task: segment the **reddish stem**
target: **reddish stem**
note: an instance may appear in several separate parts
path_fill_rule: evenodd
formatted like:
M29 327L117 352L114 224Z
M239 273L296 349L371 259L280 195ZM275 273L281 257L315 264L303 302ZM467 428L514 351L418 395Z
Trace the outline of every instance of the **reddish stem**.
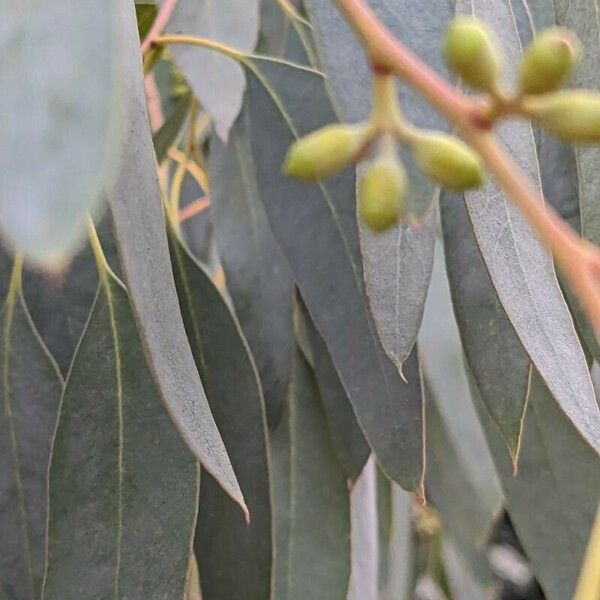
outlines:
M164 1L147 35L141 45L141 49L142 55L146 53L149 50L156 38L160 36L167 24L174 10L177 0L164 0Z

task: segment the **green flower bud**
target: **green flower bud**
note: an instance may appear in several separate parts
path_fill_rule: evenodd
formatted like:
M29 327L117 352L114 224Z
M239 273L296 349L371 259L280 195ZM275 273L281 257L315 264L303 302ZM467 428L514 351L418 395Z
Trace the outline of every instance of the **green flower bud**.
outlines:
M332 124L324 127L298 140L290 147L284 162L283 169L286 174L305 181L313 181L327 177L339 171L354 161L371 136L371 128L367 125Z
M600 93L584 90L577 90L573 91L561 91L543 95L525 98L524 108L528 115L557 137L567 141L582 143L595 143L600 142Z
M545 93L557 89L568 77L579 60L581 53L581 45L575 34L564 28L555 27L543 31L526 50L521 66L520 75L520 87L524 94L536 94Z
M397 222L402 211L404 201L406 182L405 172L401 164L395 155L386 153L377 158L367 166L359 183L358 198L358 205L359 215L369 228L376 232L381 232L391 227Z
M430 178L442 186L459 190L479 187L484 181L483 170L478 155L463 142L454 136L436 132L424 132L416 134L410 142L414 153L415 160L423 172Z
M502 65L501 54L493 32L489 31L483 24L475 19L466 17L461 17L453 20L449 25L444 45L444 54L449 67L468 85L475 90L493 93L497 90L498 78Z

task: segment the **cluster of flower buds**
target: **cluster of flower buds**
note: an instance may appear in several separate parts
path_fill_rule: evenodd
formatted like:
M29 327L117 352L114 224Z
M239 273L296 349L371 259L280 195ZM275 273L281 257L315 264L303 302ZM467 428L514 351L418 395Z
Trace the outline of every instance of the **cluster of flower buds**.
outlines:
M358 186L358 212L362 220L374 231L381 232L393 226L400 220L413 221L407 213L405 198L407 186L407 177L397 152L397 143L404 144L410 149L414 161L424 174L438 184L460 190L480 186L483 180L483 170L478 156L460 139L444 133L419 129L406 122L401 114L393 78L389 75L376 74L374 81L373 103L371 115L367 122L352 125L344 124L329 125L295 142L289 150L284 165L284 171L289 175L305 181L313 181L330 176L369 155Z
M502 116L513 115L529 118L563 140L578 143L596 143L600 141L600 94L587 90L558 90L568 79L576 67L581 57L581 44L572 31L559 27L550 28L540 33L525 51L521 62L517 86L514 92L506 92L499 81L502 65L502 56L494 34L478 21L472 18L457 18L449 26L444 48L445 58L452 69L471 89L490 94L490 116L492 121Z

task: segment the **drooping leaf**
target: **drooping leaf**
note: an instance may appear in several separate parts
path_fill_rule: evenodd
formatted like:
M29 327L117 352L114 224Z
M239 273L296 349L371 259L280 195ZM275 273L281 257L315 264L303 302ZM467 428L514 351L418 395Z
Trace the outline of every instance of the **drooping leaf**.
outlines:
M345 600L350 576L350 510L344 472L333 452L313 373L298 349L295 354L290 396L290 497L289 554L287 560L287 600L304 600L308 598L326 598L330 600Z
M211 141L209 167L211 178L211 216L213 220L219 253L226 275L228 287L239 319L256 360L267 403L269 423L272 427L279 422L290 376L293 344L292 309L294 288L288 265L267 223L257 184L253 158L248 141L248 114L243 110L230 133L228 144L224 145L215 135Z
M231 460L250 512L251 523L246 523L239 509L209 474L205 474L202 479L195 545L195 550L201 572L201 586L204 599L263 600L270 597L272 553L270 493L264 403L257 374L248 348L234 316L208 274L191 255L170 225L169 238L176 283L187 332L212 412Z
M301 303L301 320L304 325L311 358L320 396L326 416L333 447L340 462L345 470L350 483L355 482L361 473L370 454L370 449L359 426L351 404L333 364L326 345L311 320L305 305Z
M469 386L463 362L463 352L456 323L454 318L445 266L443 246L436 240L434 264L431 283L425 307L423 320L419 336L419 345L422 369L437 401L437 408L443 421L445 434L455 450L458 463L456 467L464 472L477 496L477 501L490 516L497 511L501 501L501 492L491 456L470 397Z
M135 2L135 6L139 37L141 42L145 39L155 19L158 12L158 5L154 2Z
M166 156L169 148L176 140L186 120L190 106L191 98L189 94L182 94L176 101L174 105L173 111L168 117L163 124L153 135L153 143L156 155L157 162L160 164Z
M0 114L4 115L2 129L2 148L0 162L0 230L7 245L24 251L26 260L59 270L65 266L84 240L87 213L97 209L102 199L101 188L112 176L114 166L110 159L121 138L122 116L114 107L116 86L114 68L119 49L116 37L116 2L99 3L87 0L75 3L59 0L45 3L3 3L0 13L0 50L4 59L0 68Z
M406 365L405 374L409 383L403 383L396 368L383 352L372 325L363 287L354 203L354 175L349 170L323 185L304 185L281 174L279 170L288 147L297 137L335 120L324 89L322 76L314 71L277 61L259 60L250 63L246 105L250 126L250 137L260 195L270 227L283 250L312 319L324 339L366 438L386 473L408 490L420 492L422 477L422 424L421 395L416 352L412 354Z
M420 229L412 230L406 225L400 225L383 234L375 234L360 223L360 237L365 281L370 305L380 338L387 353L400 369L414 344L420 324L431 271L433 256L433 220L429 215ZM354 122L367 119L371 101L371 70L362 46L333 3L326 0L308 0L307 5L315 29L322 62L329 79L329 85L338 114L345 120ZM438 71L444 71L439 48L439 41L451 16L451 3L441 0L423 4L404 0L392 3L381 0L371 0L370 6L389 29L430 65ZM409 188L406 199L411 211L422 216L427 212L435 193L435 185L423 176L406 150L401 150L401 156L408 171ZM445 128L444 121L417 95L402 87L400 95L403 113L407 119L427 128Z
M148 369L127 292L107 268L101 265L101 284L67 379L54 443L50 472L48 548L48 563L43 596L45 600L130 598L140 600L151 597L182 598L185 586L191 540L197 507L198 489L198 467L166 413Z
M240 110L245 86L244 73L241 67L229 58L210 50L182 45L172 46L173 54L178 65L185 74L195 94L202 105L213 117L217 134L223 141L227 140L229 131ZM167 27L167 32L189 34L204 37L230 45L240 50L251 52L257 42L259 23L259 0L222 0L217 3L210 0L179 0Z
M600 412L597 406L583 351L577 337L572 320L557 281L551 257L540 244L524 216L492 183L465 195L469 215L478 245L501 303L525 349L564 412L594 449L600 449ZM457 6L458 12L471 12L498 32L506 55L507 75L514 74L521 56L521 49L513 15L509 5L502 2L487 3L476 0L461 0ZM526 122L510 122L498 128L499 137L516 158L520 167L537 188L541 189L539 170L531 126Z
M221 438L213 419L197 370L184 327L172 274L161 198L156 176L154 153L146 111L134 10L132 5L121 3L119 12L124 48L124 59L120 62L123 85L123 110L128 116L128 135L119 157L120 167L117 181L108 196L124 277L150 366L167 409L183 438L206 470L210 472L230 495L244 507L243 498Z
M290 402L286 400L280 422L271 434L270 439L271 494L272 502L273 530L273 568L272 599L288 600L288 585L289 553L291 497L290 484L290 463L291 459L289 406Z
M474 382L473 388L477 406L504 490L508 510L516 531L548 599L559 600L572 597L600 493L600 458L585 442L557 406L538 374L533 370L528 405L525 419L518 474L514 476L511 463L502 449L502 442L479 397Z
M46 561L47 476L53 434L55 429L62 389L62 379L55 363L48 352L34 326L22 295L20 265L16 265L2 313L2 343L0 351L2 374L0 421L0 543L0 593L16 600L39 600Z
M379 543L378 536L379 530L377 492L377 473L375 461L372 459L368 461L350 493L352 565L347 600L378 600L379 584Z
M474 574L468 565L461 553L451 539L444 539L442 543L442 558L449 588L454 598L484 598L491 597L495 590L490 590L490 586L481 581L481 578Z

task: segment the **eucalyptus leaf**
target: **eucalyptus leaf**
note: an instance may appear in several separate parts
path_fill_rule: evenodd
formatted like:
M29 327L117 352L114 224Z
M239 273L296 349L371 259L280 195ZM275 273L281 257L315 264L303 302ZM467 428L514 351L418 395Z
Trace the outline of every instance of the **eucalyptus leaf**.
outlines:
M22 295L20 266L16 266L2 313L2 343L0 354L2 373L0 424L0 562L0 595L19 600L39 600L46 559L47 476L52 440L56 424L62 388L62 380L57 366L48 352L35 328Z
M135 2L136 15L138 26L138 30L140 41L144 40L150 30L158 12L158 5L154 2Z
M163 124L153 135L153 143L156 155L156 159L159 164L165 159L168 150L175 142L185 122L189 112L192 99L189 94L182 94L175 102L173 111L167 118Z
M216 477L225 490L244 508L244 501L224 446L209 407L186 335L174 283L169 254L160 190L157 181L153 148L146 111L138 40L133 5L122 3L119 13L125 51L120 65L123 84L122 110L128 115L128 136L120 155L120 171L115 185L108 195L125 282L127 286L149 364L166 407L183 438L206 470Z
M465 195L467 207L477 242L502 305L525 349L564 412L592 447L600 451L600 416L583 351L577 337L572 320L557 281L551 256L542 246L525 218L492 182L487 185ZM471 12L498 32L506 55L507 75L513 75L521 57L521 48L511 7L504 2L484 0L461 0L457 6L458 12ZM512 152L519 166L541 191L540 175L531 126L525 122L510 122L498 128L499 137Z
M250 126L250 137L260 195L270 227L283 250L312 319L326 343L343 385L348 394L358 420L370 445L387 474L407 489L420 494L423 468L421 391L416 353L412 354L406 365L405 374L409 383L403 383L396 368L382 350L371 322L362 280L354 206L354 175L349 170L324 185L306 185L282 175L279 170L288 147L297 137L335 120L319 73L283 62L256 59L248 64L249 80L246 104Z
M270 488L268 466L265 411L259 380L247 345L232 313L208 274L192 256L171 225L169 235L176 283L187 332L212 412L232 462L250 512L250 523L246 523L239 509L209 474L202 477L195 549L202 576L201 586L204 599L263 600L270 597L272 552Z
M213 220L219 254L227 279L227 285L239 319L255 358L264 390L270 426L276 425L280 418L290 376L293 344L292 309L294 288L288 265L268 225L257 185L253 158L248 141L248 114L243 110L230 133L228 144L224 145L215 135L211 140L209 166L211 178L211 216Z
M187 574L191 537L197 509L198 487L198 467L164 410L148 369L127 292L107 268L101 265L101 284L67 379L53 449L50 473L48 532L48 562L43 599L49 600L129 598L142 600L151 597L182 598Z
M240 111L245 85L243 69L231 59L211 50L184 45L174 45L171 49L178 65L186 75L187 79L199 101L214 119L216 132L223 141L227 140L229 131ZM252 52L258 38L259 20L259 0L221 0L217 2L210 0L179 0L167 27L168 32L200 36L230 45L242 51Z
M514 474L511 462L502 450L502 441L487 414L473 384L476 403L504 490L508 510L518 536L531 562L548 600L562 600L572 597L600 494L600 458L581 438L554 401L539 375L533 370L531 379L529 401L525 419L518 474Z
M370 449L361 430L347 394L340 380L324 340L316 329L304 304L301 303L302 320L305 326L310 353L322 403L326 416L333 447L339 460L346 472L350 485L355 482L363 470L370 454Z
M412 229L404 223L382 234L373 233L360 222L360 239L366 288L373 317L384 348L400 370L415 342L421 321L424 304L432 268L434 235L432 214L427 214L435 193L435 185L423 176L407 150L403 149L400 153L408 173L407 205L409 211L426 220L420 228ZM372 73L362 46L346 22L329 0L308 0L307 5L316 33L317 43L334 104L341 119L352 122L366 119L370 110ZM445 28L451 16L451 5L444 0L422 3L403 0L393 3L382 0L371 0L369 4L377 16L393 33L436 70L444 72L439 45ZM440 129L447 127L440 117L417 95L403 88L400 95L403 114L409 120L423 127Z
M298 350L295 354L290 396L290 517L288 567L287 582L287 600L304 600L308 598L326 598L330 600L345 600L350 576L350 508L344 473L333 451L314 375Z
M88 212L98 210L102 199L101 188L113 178L112 157L121 140L122 116L114 107L117 85L114 66L120 50L117 37L117 1L108 2L56 0L52 2L3 3L0 13L0 50L4 59L0 68L0 113L2 117L2 150L0 154L0 230L8 247L22 249L26 259L38 265L57 270L63 269L85 240L85 226Z

